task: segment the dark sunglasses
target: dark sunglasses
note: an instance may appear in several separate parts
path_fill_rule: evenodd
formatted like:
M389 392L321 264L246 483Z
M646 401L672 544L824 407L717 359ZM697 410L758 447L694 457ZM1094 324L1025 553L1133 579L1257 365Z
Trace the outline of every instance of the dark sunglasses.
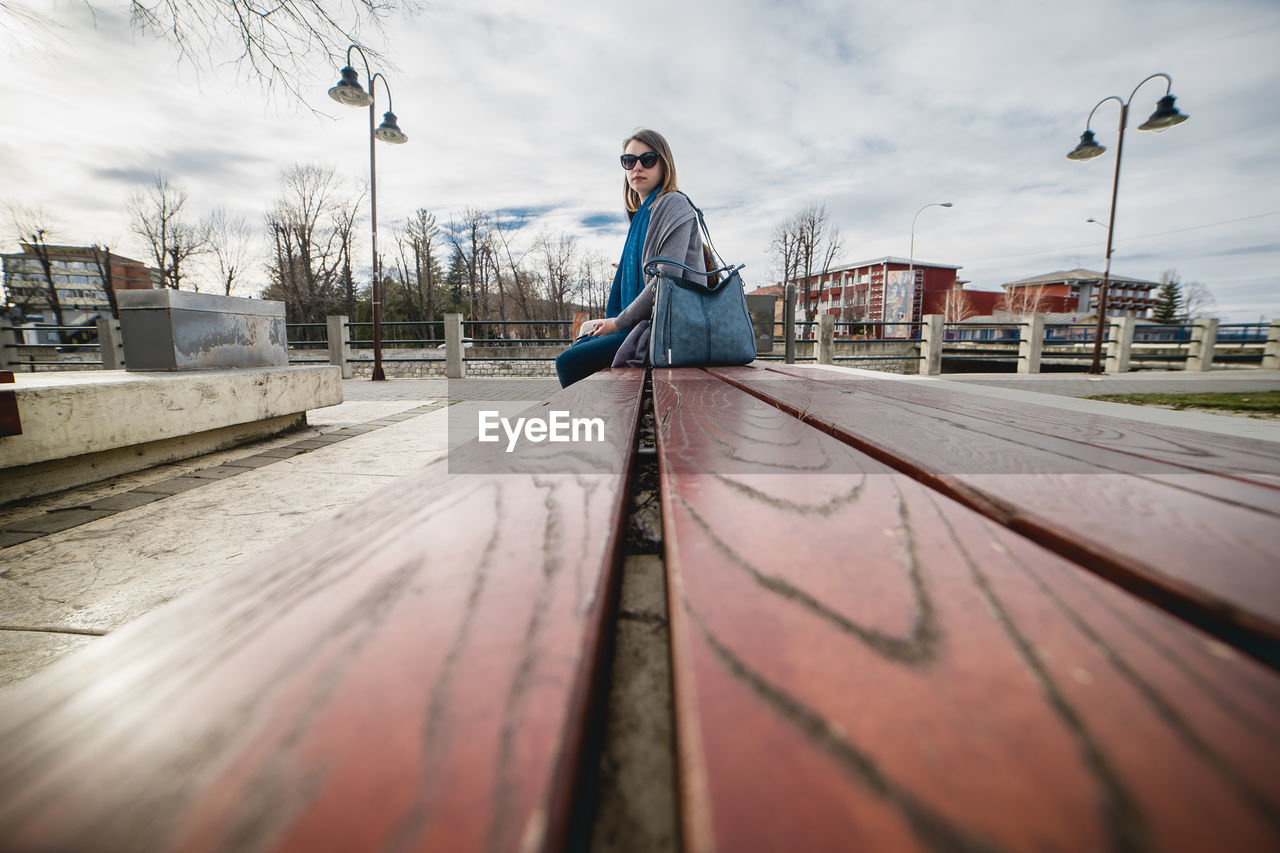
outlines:
M656 152L650 151L639 155L629 154L622 154L620 158L621 164L624 170L630 171L635 168L637 162L646 169L651 169L659 162L659 156Z

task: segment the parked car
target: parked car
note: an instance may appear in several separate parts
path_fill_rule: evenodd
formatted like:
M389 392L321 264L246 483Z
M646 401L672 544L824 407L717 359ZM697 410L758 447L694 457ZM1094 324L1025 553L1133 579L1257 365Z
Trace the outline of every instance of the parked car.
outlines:
M473 339L464 337L463 342L464 349L467 348L471 348L473 345ZM446 344L442 344L438 345L437 349L441 350L446 349Z

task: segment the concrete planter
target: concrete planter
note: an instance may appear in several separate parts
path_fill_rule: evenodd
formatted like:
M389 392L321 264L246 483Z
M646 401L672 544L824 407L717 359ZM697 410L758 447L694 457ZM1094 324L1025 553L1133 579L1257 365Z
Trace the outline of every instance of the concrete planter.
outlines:
M169 371L259 367L282 367L288 364L284 303L162 289L123 291L119 293L120 320L126 366L129 371Z

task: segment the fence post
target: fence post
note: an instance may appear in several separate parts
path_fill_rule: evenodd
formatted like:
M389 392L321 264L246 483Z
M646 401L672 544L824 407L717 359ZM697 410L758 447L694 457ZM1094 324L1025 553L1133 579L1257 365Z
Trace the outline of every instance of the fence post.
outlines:
M1211 371L1219 322L1218 318L1198 318L1194 321L1195 329L1189 349L1187 361L1185 369L1193 372L1204 372Z
M1105 372L1109 374L1116 374L1128 372L1135 327L1135 318L1130 315L1125 315L1110 321L1110 340L1106 344Z
M941 371L941 359L944 340L944 315L932 314L922 317L921 336L921 356L919 372L922 375L939 375Z
M1280 320L1272 320L1270 324L1261 365L1263 369L1280 369Z
M8 348L17 342L13 331L13 327L10 320L6 319L0 319L0 370L11 370L15 360L10 354L11 350Z
M444 315L444 329L446 349L446 378L451 379L460 379L465 378L466 371L463 355L462 315L458 313Z
M110 317L99 317L96 321L99 345L102 358L102 366L104 370L119 370L125 368L125 363L120 323L117 319Z
M818 321L817 359L818 364L832 364L834 351L834 330L835 316L830 314L819 314Z
M791 282L787 282L784 286L783 320L784 348L784 359L787 364L795 364L795 312L796 290L795 285Z
M350 341L348 325L349 316L344 315L327 315L326 320L326 336L328 349L329 363L341 367L341 379L349 379L353 377L353 368L350 362Z
M1017 373L1026 374L1040 374L1040 365L1045 332L1044 314L1035 313L1022 315L1021 324L1019 331L1019 357L1017 367Z

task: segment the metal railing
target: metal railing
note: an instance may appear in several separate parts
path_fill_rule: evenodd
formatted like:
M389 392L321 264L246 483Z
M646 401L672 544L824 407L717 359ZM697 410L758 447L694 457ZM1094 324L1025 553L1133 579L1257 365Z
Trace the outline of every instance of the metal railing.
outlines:
M940 358L946 362L1029 363L1033 372L1041 361L1065 369L1091 359L1096 325L1092 323L1046 323L1040 342L1026 342L1024 322L943 322ZM808 354L795 356L795 362L815 362L825 357L836 363L920 361L927 358L922 321L863 320L834 322L834 347L830 355L818 355L817 321L795 321L796 340ZM553 361L572 338L560 336L573 324L567 320L463 320L464 360L479 362ZM1108 345L1108 359L1115 357L1117 345L1130 363L1144 367L1188 367L1203 345L1197 323L1134 327L1130 343L1115 339L1115 325L1105 325L1102 343ZM441 321L391 321L383 324L384 362L446 362ZM1229 366L1260 362L1274 327L1269 323L1219 324L1216 338L1208 331L1213 345L1213 363ZM288 324L291 364L326 363L328 358L308 357L308 350L328 348L326 323ZM371 364L372 322L347 322L344 332L350 351L346 361L353 364ZM911 344L914 351L895 353L875 352L876 345ZM784 361L784 354L769 352L757 357L763 361ZM556 351L526 354L529 347L553 347ZM783 336L782 322L774 320L775 340ZM847 354L851 345L872 350L863 354ZM433 346L440 354L420 352ZM417 348L418 353L397 352Z
M1236 364L1251 364L1256 363L1261 366L1270 329L1270 323L1240 323L1238 324L1222 324L1218 326L1213 357L1213 363Z
M25 366L28 372L36 372L38 367L49 369L71 369L83 367L102 367L104 363L102 359L97 327L83 325L77 326L36 324L18 327L2 326L3 332L0 336L0 345L5 351L2 361L10 370ZM57 343L29 343L16 339L19 334L34 333L37 338L42 336L47 339L53 333L70 339ZM97 350L98 360L65 360L56 358L56 354L79 352L86 350ZM34 358L38 353L52 353L54 358Z
M480 320L478 321L463 321L464 332L469 326L472 330L472 336L469 340L474 347L497 348L520 348L526 346L543 346L568 345L573 343L573 339L568 337L527 337L530 329L572 328L573 320L563 320L525 321L521 320ZM466 355L464 350L464 357L470 361L554 361L555 355L522 356L518 355L500 355L488 356ZM495 326L500 327L524 326L526 337L509 338L505 337L476 337L476 331Z

